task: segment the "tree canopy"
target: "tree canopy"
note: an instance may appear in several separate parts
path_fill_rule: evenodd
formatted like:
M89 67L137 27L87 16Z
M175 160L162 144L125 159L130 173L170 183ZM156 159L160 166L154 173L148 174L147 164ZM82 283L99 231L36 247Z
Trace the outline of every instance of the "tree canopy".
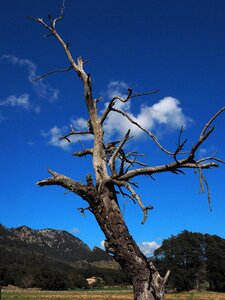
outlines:
M162 246L155 251L154 255L156 264L163 273L168 267L171 271L171 276L168 283L170 289L182 290L201 289L205 289L207 288L214 291L225 291L225 262L224 258L225 248L225 240L217 236L208 234L194 233L188 231L184 231L176 236L173 236L163 241Z

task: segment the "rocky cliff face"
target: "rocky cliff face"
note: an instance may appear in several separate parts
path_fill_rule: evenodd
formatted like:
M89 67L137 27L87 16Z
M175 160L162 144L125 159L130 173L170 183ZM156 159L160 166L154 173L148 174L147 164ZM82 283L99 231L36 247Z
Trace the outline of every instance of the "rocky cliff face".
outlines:
M11 247L16 247L20 249L28 250L44 254L48 256L67 261L71 262L83 260L90 261L112 260L111 256L101 249L96 246L92 251L83 241L69 233L65 231L61 230L48 229L34 230L26 226L22 226L17 228L12 228L10 229L0 225L0 243L3 245L7 245Z

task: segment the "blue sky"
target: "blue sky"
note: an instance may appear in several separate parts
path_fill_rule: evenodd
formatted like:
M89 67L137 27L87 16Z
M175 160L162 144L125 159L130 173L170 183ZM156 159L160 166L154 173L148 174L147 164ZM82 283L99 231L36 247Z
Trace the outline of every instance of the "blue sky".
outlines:
M196 140L203 126L213 114L225 104L225 4L223 0L212 1L206 0L161 1L153 0L126 1L113 0L83 1L67 0L63 23L58 24L58 30L68 43L75 58L81 56L89 61L85 67L92 75L94 93L96 97L103 96L102 109L112 95L116 94L124 95L128 86L139 92L149 91L159 87L160 92L154 95L134 100L129 107L122 107L156 134L162 143L170 149L174 149L181 125L185 126L183 137L188 139L187 147ZM55 69L67 67L68 63L62 50L55 40L50 37L44 38L45 30L37 24L27 19L26 15L47 18L48 14L58 16L62 1L12 0L2 0L0 6L0 69L1 83L0 87L1 183L0 195L1 207L0 222L9 227L25 225L35 228L53 228L67 230L74 233L91 247L99 245L104 238L93 217L89 213L83 218L76 209L85 206L82 200L71 194L65 194L63 189L56 187L37 188L34 183L48 176L46 169L50 168L78 180L84 181L86 173L91 172L91 160L71 157L71 153L82 149L82 144L75 140L70 147L59 142L57 137L65 132L69 125L74 122L81 129L88 115L83 100L81 83L73 73L57 74L36 83L32 82L33 77ZM220 235L225 238L224 216L225 212L225 187L224 182L225 167L204 172L210 185L212 201L212 212L208 209L207 194L199 194L199 178L190 170L186 175L158 174L155 181L139 177L140 188L138 192L146 204L150 203L154 206L145 225L141 225L142 215L140 209L131 203L126 202L124 215L131 232L138 243L149 242L144 245L147 254L155 245L150 242L160 244L162 240L185 229L200 232ZM161 154L150 139L133 129L133 138L130 143L130 147L146 154L146 161L151 165L169 162L169 158ZM210 155L216 151L221 158L225 157L224 128L225 114L216 121L216 131L202 147L198 155ZM124 120L111 116L107 124L107 138L121 134L128 128ZM91 140L81 140L86 145L90 145ZM123 199L120 207L124 206Z

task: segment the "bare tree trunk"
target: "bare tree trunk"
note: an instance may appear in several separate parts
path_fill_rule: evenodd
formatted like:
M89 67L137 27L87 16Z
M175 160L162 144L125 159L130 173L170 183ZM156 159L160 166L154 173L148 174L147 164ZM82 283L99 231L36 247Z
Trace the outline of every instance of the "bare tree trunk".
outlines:
M52 177L42 180L37 183L39 186L54 185L58 185L63 187L82 197L89 204L88 208L94 215L99 225L106 237L105 246L107 252L113 255L114 259L119 263L133 287L134 293L134 299L141 300L160 300L164 299L164 287L169 274L164 278L161 277L153 264L148 262L147 258L142 253L130 234L118 205L117 196L114 188L114 184L110 183L106 183L101 186L95 187L90 175L87 176L87 184L82 184L71 179L65 176L49 170L52 175Z
M140 197L135 191L130 180L135 177L142 175L146 175L151 176L158 173L167 172L171 172L177 174L185 172L181 169L194 169L199 171L199 177L201 189L204 190L204 183L208 191L208 201L210 205L210 195L207 181L203 175L202 170L214 167L218 167L220 163L225 163L225 161L213 156L202 158L197 161L194 159L197 151L204 142L214 130L213 122L221 113L225 111L225 107L221 108L205 125L197 141L188 152L182 152L187 140L181 141L182 129L178 138L178 145L174 152L169 151L160 144L156 136L151 132L143 127L131 116L126 112L115 107L116 102L127 103L133 98L154 93L157 91L139 94L135 94L129 87L127 97L115 96L109 102L104 112L99 116L98 99L93 98L91 76L83 69L85 61L80 57L75 61L72 56L68 44L61 37L56 30L56 23L62 20L64 9L64 0L61 11L61 15L53 20L50 15L48 24L41 18L30 18L41 24L41 25L50 32L48 36L54 36L62 46L70 64L70 66L64 69L58 69L38 77L36 80L41 79L51 74L65 71L74 70L81 80L84 88L84 98L89 115L88 127L88 131L75 131L71 124L71 132L60 138L70 141L70 137L74 135L87 134L94 136L94 143L93 148L87 148L80 152L75 152L74 155L80 157L88 154L93 156L93 169L95 176L95 186L90 175L87 178L87 185L82 184L65 176L49 170L53 177L42 180L37 183L40 186L51 185L58 185L63 187L82 197L89 204L88 208L94 215L100 227L106 236L105 247L107 252L113 254L114 258L121 266L133 286L135 300L164 300L165 285L169 275L169 270L164 278L160 276L153 263L149 263L147 259L140 250L130 234L124 220L118 204L117 197L114 186L118 187L120 195L126 196L138 203L144 213L143 224L147 217L147 212L153 208L150 204L145 207ZM130 129L121 141L112 141L108 144L104 143L104 122L107 118L110 112L114 112L128 119L131 125L134 125L147 134L162 152L166 153L173 161L169 163L157 166L149 166L137 160L139 154L132 151L127 153L124 145L129 139ZM183 155L181 159L178 159L178 154ZM118 159L119 165L115 164Z
M134 299L141 300L145 300L149 299L160 300L164 299L164 288L166 280L161 277L153 265L149 263L147 259L140 250L136 243L133 239L129 232L117 203L117 198L113 186L105 186L99 197L95 197L95 200L89 202L98 223L106 237L105 246L107 252L113 254L115 260L119 263L133 286L134 294ZM107 203L107 205L103 204Z

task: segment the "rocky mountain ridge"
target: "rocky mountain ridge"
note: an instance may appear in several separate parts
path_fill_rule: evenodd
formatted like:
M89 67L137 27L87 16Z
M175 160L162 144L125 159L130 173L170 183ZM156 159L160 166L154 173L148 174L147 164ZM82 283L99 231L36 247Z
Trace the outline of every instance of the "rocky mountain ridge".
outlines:
M127 280L119 266L112 257L100 248L95 247L91 250L82 240L65 231L61 230L48 229L34 230L26 226L22 226L17 228L10 228L0 225L0 286L11 285L26 288L39 288L47 290L58 290L80 288L89 288L86 278L94 277L101 277L106 285L116 285L124 284Z
M82 261L82 260L91 262L102 261L108 261L113 260L111 256L101 249L95 246L92 251L83 241L64 230L46 229L34 230L26 226L21 226L17 228L8 228L0 224L0 244L8 247L12 247L22 249L26 251L35 251L33 252L44 254L51 257L65 261L70 262Z
M6 228L5 226L1 226L4 228L5 233L7 233L9 239L14 240L26 242L27 244L32 243L30 244L35 243L39 244L39 246L44 246L55 247L55 246L59 247L60 246L56 244L60 242L59 238L60 240L61 238L61 243L65 243L65 239L68 239L72 241L75 239L77 243L83 246L89 250L90 250L90 248L78 238L74 236L66 231L62 230L57 230L46 228L47 229L34 230L26 226L21 226L17 228Z

